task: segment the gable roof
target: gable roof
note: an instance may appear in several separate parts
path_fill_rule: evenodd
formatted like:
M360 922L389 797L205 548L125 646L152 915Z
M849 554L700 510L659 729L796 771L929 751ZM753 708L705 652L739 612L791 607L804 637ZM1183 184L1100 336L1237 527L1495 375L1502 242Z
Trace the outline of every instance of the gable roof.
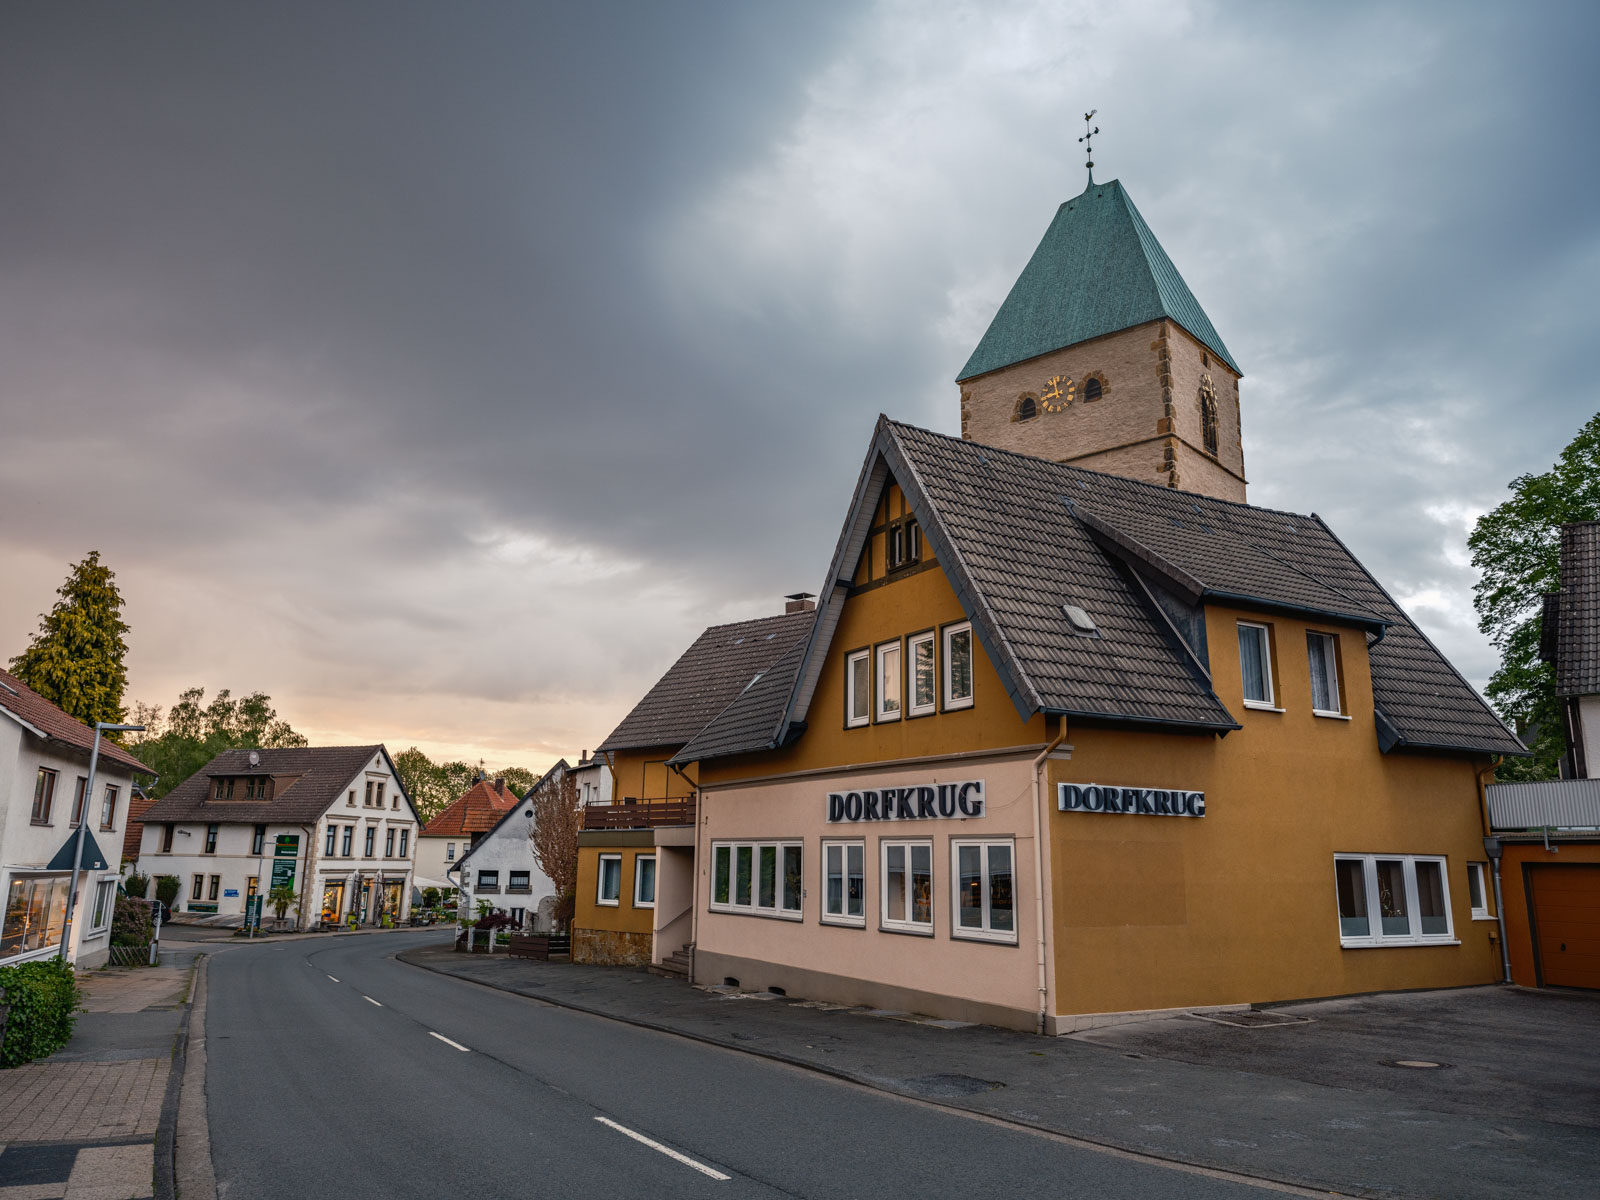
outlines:
M1445 749L1504 754L1527 751L1319 518L1222 501L971 443L880 418L832 564L816 626L796 661L783 663L792 680L781 708L771 697L783 682L773 670L769 689L754 685L680 752L708 758L778 746L804 719L882 489L891 478L899 484L1013 703L1023 718L1041 712L1144 726L1180 727L1219 734L1240 727L1215 694L1205 667L1156 598L1161 589L1179 607L1208 599L1241 607L1309 614L1366 631L1382 749ZM1099 637L1076 636L1062 611L1066 603L1086 609L1098 626Z
M1554 664L1558 697L1600 694L1600 521L1568 523L1561 528L1560 564L1561 590L1545 597L1545 614L1541 640L1544 654Z
M600 745L599 752L666 746L680 747L687 743L748 686L810 632L816 612L808 610L707 628Z
M491 780L482 778L425 825L419 832L420 837L464 837L491 829L503 813L515 807L520 802L512 790L503 786L498 790Z
M1102 184L1092 183L1078 196L1061 204L1035 251L959 375L958 382L1094 338L1164 318L1174 320L1239 374L1243 374L1190 290L1118 180Z
M156 802L135 785L131 792L122 848L122 858L126 861L134 861L140 858L144 816Z
M87 752L93 750L94 730L71 716L24 684L19 678L4 670L0 670L0 709L36 736L69 745ZM127 770L156 775L153 770L107 736L103 736L100 745L101 758Z
M381 756L387 761L401 795L410 808L410 801L383 745L342 747L241 748L224 751L143 813L144 823L186 821L270 823L312 823L345 794L352 781L363 772L368 761ZM219 776L250 776L296 777L266 801L211 801L211 780ZM259 754L259 765L251 767L249 754Z

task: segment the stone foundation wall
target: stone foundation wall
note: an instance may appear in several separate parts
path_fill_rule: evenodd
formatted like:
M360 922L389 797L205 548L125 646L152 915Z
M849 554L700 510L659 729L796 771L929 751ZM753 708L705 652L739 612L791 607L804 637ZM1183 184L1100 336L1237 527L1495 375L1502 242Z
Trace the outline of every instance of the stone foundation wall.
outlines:
M648 965L652 958L652 935L648 933L634 933L606 930L577 928L573 930L571 958L573 962L595 965L618 965L641 966Z

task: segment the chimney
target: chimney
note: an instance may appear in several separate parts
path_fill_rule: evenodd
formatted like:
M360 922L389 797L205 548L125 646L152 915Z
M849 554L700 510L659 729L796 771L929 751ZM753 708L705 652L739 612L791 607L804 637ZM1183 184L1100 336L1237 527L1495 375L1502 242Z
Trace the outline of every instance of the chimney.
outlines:
M786 595L785 615L815 610L814 594L802 592Z
M505 780L503 777L495 778L494 786L497 793L504 794L505 790Z

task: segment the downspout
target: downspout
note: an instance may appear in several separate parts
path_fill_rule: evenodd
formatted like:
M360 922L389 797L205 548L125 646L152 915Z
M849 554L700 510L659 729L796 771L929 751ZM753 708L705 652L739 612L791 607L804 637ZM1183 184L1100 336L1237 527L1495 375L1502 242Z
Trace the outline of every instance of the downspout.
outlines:
M1064 716L1060 718L1058 734L1033 761L1032 778L1033 797L1032 814L1034 851L1036 944L1038 990L1037 1033L1046 1034L1049 1003L1047 965L1046 932L1044 900L1044 858L1042 845L1044 822L1042 815L1044 792L1042 778L1044 764L1066 737L1068 730L1068 720Z
M1480 814L1484 832L1483 845L1491 861L1497 926L1500 943L1503 975L1502 983L1513 983L1503 901L1501 870L1502 844L1491 828L1484 775L1498 768L1504 756L1494 756L1487 766L1477 771L1476 775L1480 796Z

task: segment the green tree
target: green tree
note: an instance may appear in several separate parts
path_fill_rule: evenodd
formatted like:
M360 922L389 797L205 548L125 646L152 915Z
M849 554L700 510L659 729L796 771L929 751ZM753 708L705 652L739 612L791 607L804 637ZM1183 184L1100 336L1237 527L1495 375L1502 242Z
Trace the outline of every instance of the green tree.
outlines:
M29 646L11 661L11 669L26 685L80 721L91 726L98 721L120 723L123 718L123 700L127 679L125 663L127 625L120 619L124 601L114 582L114 571L102 564L97 549L73 567L57 593L60 598L48 614L42 614L40 627Z
M222 751L230 749L306 746L308 740L279 718L268 695L257 691L235 701L227 688L222 690L207 704L203 687L192 687L183 692L176 703L164 713L160 706L134 704L135 721L147 727L135 743L139 757L161 776L148 793L155 798L163 797Z
M1468 541L1473 563L1481 573L1473 594L1481 629L1501 652L1501 664L1489 681L1487 695L1500 714L1520 732L1535 755L1530 759L1506 759L1497 774L1503 780L1555 778L1565 745L1561 713L1550 664L1539 661L1540 619L1543 594L1560 588L1559 557L1561 525L1600 518L1600 414L1591 417L1546 473L1520 476L1511 483L1512 497L1479 519Z

